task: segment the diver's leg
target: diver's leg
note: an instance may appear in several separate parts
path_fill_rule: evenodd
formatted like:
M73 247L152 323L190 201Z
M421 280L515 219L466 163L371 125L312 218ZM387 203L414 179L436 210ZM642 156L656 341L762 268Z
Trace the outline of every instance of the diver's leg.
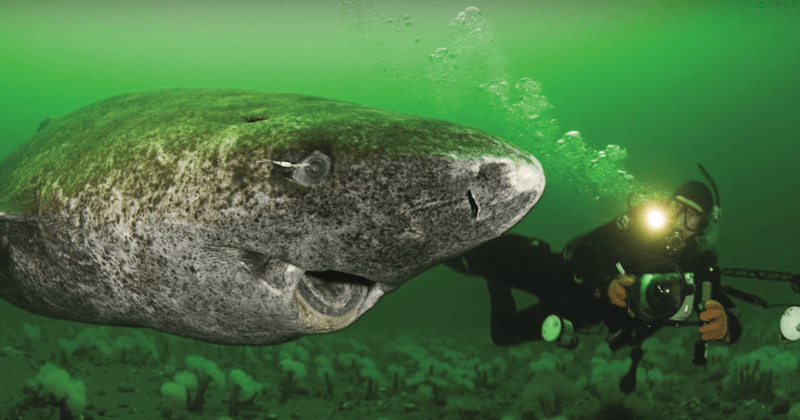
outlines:
M541 340L541 325L544 320L551 312L542 305L538 304L517 313L515 302L510 287L505 282L488 279L487 283L491 302L490 332L493 342L497 345L512 345L534 340Z
M603 322L605 304L602 300L593 298L589 289L562 279L562 282L548 282L553 288L538 295L539 302L518 312L509 285L504 282L487 279L488 288L491 301L491 334L493 342L498 345L513 345L542 339L541 328L544 321L549 315L557 315L570 321L576 330L592 326Z
M534 275L538 278L542 276L547 277L551 272L548 262L550 258L550 247L546 242L514 234L506 234L487 242L478 247L445 262L447 266L463 274L484 277L493 281L502 281L509 285L535 294L537 292L531 289Z

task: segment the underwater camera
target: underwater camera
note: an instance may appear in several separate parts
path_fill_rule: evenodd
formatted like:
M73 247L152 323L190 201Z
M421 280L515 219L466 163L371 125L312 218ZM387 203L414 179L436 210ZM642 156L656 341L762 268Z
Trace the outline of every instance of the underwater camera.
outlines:
M627 297L628 306L636 317L645 323L683 322L693 313L695 290L694 273L684 273L677 265L666 259L658 259L645 264L644 272L634 276L636 280L629 290ZM626 273L619 263L617 267L621 275Z
M699 325L699 322L688 322L689 317L695 312L696 290L694 273L684 272L672 261L660 258L644 262L643 269L633 275L636 280L630 287L627 296L627 304L630 311L644 326L669 325L679 326L688 325ZM570 320L557 315L549 315L542 324L542 336L544 340L569 349L576 347L578 343L575 328ZM711 291L711 282L703 282L702 291L703 301L710 299ZM619 262L616 267L621 274L627 274ZM611 340L622 339L626 335L616 335ZM612 348L618 346L610 342Z
M644 273L634 274L636 281L630 286L626 301L632 313L647 327L672 325L676 327L704 325L700 320L688 321L693 313L703 311L702 304L712 297L712 281L702 281L699 285L694 272L682 272L678 266L666 259L657 259L645 264ZM728 286L722 286L722 290L731 296L764 308L787 307L778 323L778 340L784 344L793 342L800 343L800 303L784 303L770 304L759 297ZM574 326L570 320L557 315L549 315L542 324L542 336L544 340L569 349L575 348L579 341ZM800 275L784 272L734 268L722 269L714 267L709 274L745 278L789 282L794 292L800 293ZM625 334L612 334L608 343L614 349L626 344ZM703 350L698 342L695 349L695 364L702 364L704 359ZM626 274L621 264L616 264L620 274ZM700 297L696 292L700 286Z
M648 262L645 266L645 272L635 275L636 280L629 290L628 297L628 307L634 315L646 325L661 324L674 324L678 326L683 323L694 313L695 291L695 278L694 273L683 273L678 266L666 259L658 259ZM542 336L544 340L569 349L574 348L578 342L573 325L571 321L557 315L549 315L542 324ZM620 263L616 265L621 274L626 274Z

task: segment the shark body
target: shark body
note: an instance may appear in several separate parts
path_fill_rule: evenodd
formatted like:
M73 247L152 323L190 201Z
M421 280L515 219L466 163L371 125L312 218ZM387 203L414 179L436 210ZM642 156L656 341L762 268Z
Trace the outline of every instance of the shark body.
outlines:
M500 235L521 219L540 198L546 181L540 164L533 156L486 132L451 123L309 96L234 90L173 89L121 95L84 107L60 119L44 121L38 132L0 163L0 297L30 312L52 317L99 324L147 327L208 342L251 345L277 344L309 334L340 330L358 318L385 294L426 269Z

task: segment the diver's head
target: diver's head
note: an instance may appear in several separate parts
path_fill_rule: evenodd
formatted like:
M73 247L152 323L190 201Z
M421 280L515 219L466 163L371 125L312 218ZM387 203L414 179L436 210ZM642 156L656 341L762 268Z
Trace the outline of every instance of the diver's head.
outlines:
M710 216L713 210L714 202L711 191L703 182L691 181L680 186L675 192L670 201L670 220L674 223L673 228L667 237L667 248L675 252L682 250L690 240L703 232L709 223Z

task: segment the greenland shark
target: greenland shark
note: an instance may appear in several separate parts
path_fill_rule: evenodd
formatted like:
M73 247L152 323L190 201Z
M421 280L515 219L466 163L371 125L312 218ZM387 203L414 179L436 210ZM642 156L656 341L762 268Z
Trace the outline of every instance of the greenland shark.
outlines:
M539 201L545 186L544 170L534 156L491 134L457 124L310 96L237 90L173 89L121 95L81 108L61 118L44 120L35 134L0 163L0 297L25 310L44 316L97 324L146 327L217 344L266 345L290 341L304 335L337 331L357 320L383 296L421 272L500 235L520 220Z

